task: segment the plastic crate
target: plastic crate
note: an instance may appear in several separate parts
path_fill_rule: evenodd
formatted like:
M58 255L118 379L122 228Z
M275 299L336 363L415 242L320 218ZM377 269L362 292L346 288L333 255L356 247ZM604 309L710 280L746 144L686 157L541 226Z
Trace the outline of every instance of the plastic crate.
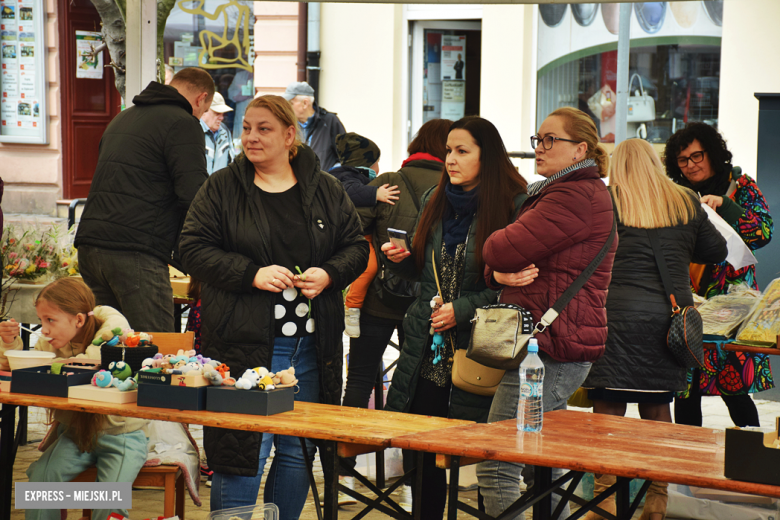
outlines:
M229 520L236 517L242 520L278 520L279 516L279 510L277 506L269 503L270 504L259 504L252 506L245 506L221 510L212 512L208 515L207 520Z

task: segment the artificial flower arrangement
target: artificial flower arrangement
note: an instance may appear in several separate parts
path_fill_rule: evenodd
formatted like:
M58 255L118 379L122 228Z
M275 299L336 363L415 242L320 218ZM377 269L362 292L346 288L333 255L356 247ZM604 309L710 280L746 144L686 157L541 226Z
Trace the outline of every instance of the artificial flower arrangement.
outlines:
M3 265L3 276L17 280L32 281L47 281L51 274L56 272L60 265L59 227L55 225L47 227L39 226L32 226L24 231L12 224L8 224L3 231L0 255Z

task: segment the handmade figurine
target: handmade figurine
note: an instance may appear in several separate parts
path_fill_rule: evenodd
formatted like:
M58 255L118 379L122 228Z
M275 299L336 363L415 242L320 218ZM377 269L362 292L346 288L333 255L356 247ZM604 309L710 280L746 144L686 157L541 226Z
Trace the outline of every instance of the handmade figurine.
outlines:
M109 364L108 369L111 373L113 377L118 379L122 381L132 376L132 369L128 364L123 361L114 361Z
M116 378L113 381L113 386L117 388L118 390L123 391L129 391L137 389L138 384L134 378L129 377L123 381Z
M293 386L299 382L295 376L295 369L291 367L285 370L277 372L273 377L273 381L276 388L281 388Z
M266 374L258 383L258 390L264 390L269 391L275 388L274 384L274 380L271 378L270 374Z
M92 385L104 388L111 386L113 380L113 376L109 371L105 370L99 370L93 377L91 383Z
M247 369L241 377L241 378L237 380L235 384L236 388L240 389L247 390L254 388L258 383L261 379L258 372L252 369Z
M120 336L122 333L122 329L118 327L108 331L104 332L100 337L93 340L92 344L99 346L116 346L120 341Z

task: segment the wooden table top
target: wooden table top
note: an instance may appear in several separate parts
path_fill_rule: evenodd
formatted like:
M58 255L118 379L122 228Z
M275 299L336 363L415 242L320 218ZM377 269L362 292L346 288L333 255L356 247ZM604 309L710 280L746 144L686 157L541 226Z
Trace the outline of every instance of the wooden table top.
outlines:
M185 411L170 409L139 407L134 403L121 404L3 392L0 396L0 403L79 411L201 425L295 436L377 447L389 447L391 438L410 434L472 424L468 421L454 420L443 418L303 402L295 402L295 410L270 416L263 416L202 411Z
M393 439L390 446L470 458L498 460L644 479L776 497L780 497L780 487L726 479L724 473L725 431L568 410L545 413L542 434L517 432L515 420L486 424L475 424L448 430L444 436L441 432L423 432Z

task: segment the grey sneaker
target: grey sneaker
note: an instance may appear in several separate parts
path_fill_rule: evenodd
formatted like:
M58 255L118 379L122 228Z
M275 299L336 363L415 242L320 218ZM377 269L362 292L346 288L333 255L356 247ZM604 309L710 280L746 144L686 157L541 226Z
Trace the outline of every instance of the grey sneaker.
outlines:
M345 317L345 331L348 336L352 338L358 338L360 335L360 308L346 308Z

